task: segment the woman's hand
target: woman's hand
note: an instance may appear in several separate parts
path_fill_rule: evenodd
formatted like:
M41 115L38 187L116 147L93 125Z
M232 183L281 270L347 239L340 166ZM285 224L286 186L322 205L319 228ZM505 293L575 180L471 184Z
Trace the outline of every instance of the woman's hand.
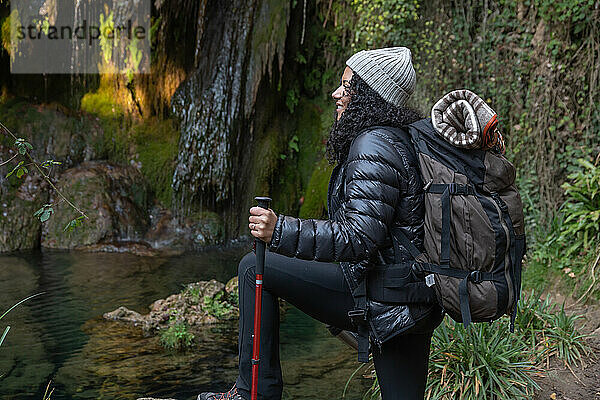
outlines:
M277 220L276 214L270 209L266 209L259 207L252 207L250 210L249 223L249 227L252 235L257 238L262 240L267 243L270 243Z

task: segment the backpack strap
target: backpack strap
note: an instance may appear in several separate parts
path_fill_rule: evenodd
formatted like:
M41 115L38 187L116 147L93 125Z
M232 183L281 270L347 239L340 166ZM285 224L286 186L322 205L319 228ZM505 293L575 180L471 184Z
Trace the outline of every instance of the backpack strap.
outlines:
M351 321L357 328L358 338L357 336L358 350L358 361L366 364L369 360L369 334L367 318L367 308L366 297L367 293L366 289L367 283L367 274L365 274L363 278L359 283L352 293L355 303L355 308L349 311L348 315Z
M368 298L379 302L404 304L419 303L437 303L437 298L433 288L427 286L425 282L417 276L414 272L421 272L417 262L410 261L404 263L379 266L373 267L368 273L368 277L367 292Z
M459 286L459 297L462 320L465 328L471 323L471 315L469 301L470 296L468 289L468 282L479 283L483 281L494 281L493 273L476 270L472 271L463 270L427 263L421 264L423 271L451 277L461 279Z
M450 195L475 195L475 191L472 185L453 183L449 183L447 184L429 184L425 191L430 193L441 194L442 215L441 244L440 265L450 268L450 252L451 220L451 204Z
M422 252L415 246L401 229L400 227L394 227L392 233L392 240L394 247L395 261L398 262L398 258L400 253L398 242L410 253L412 257L416 260L422 256Z

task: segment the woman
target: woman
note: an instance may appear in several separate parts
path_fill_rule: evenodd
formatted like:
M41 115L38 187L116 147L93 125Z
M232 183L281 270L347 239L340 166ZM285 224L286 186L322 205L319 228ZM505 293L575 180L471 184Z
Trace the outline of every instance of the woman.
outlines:
M423 239L423 191L416 160L406 132L387 127L401 128L421 118L416 112L403 106L415 87L415 76L409 49L398 47L359 52L348 60L339 87L331 94L336 103L336 118L327 143L327 155L336 165L330 179L328 197L329 220L302 220L256 207L250 209L249 226L252 235L268 243L264 280L261 350L258 387L259 399L281 399L282 381L279 360L279 296L318 320L343 330L358 331L347 313L356 309L354 295L369 268L377 264L411 261L410 253L402 246L392 243L399 230L421 250ZM433 303L417 303L401 305L385 304L367 299L367 320L374 361L383 399L422 399L425 391L429 350L432 332L441 320L441 310ZM240 326L239 335L239 376L233 388L227 393L204 393L197 397L201 400L234 399L250 399L254 290L254 255L249 254L242 259L239 268Z

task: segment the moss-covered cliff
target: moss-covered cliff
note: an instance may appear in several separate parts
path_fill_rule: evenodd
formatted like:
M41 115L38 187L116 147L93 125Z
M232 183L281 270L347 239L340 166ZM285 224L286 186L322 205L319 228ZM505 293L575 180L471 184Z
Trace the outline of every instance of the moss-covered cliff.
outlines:
M179 225L196 233L205 222L211 226L208 242L245 233L247 209L253 204L254 195L271 195L275 201L273 207L279 211L297 214L316 163L322 160L324 133L331 121L322 90L321 29L313 29L319 10L310 4L306 9L295 1L259 0L248 2L189 1L177 2L166 0L153 4L151 74L129 76L119 75L26 77L8 74L9 47L0 54L3 75L0 119L17 135L30 141L35 149L33 155L40 162L50 157L63 163L52 172L53 179L67 178L61 173L71 168L83 176L97 176L97 167L82 162L103 161L102 168L111 165L129 166L142 174L144 189L134 191L145 197L143 207L169 210ZM39 191L40 198L25 207L14 200L23 183L13 178L0 184L7 207L20 209L18 220L28 221L28 229L14 219L4 219L5 225L28 233L18 240L19 232L10 233L15 239L1 250L26 248L65 242L41 238L41 225L31 214L43 204L56 199L47 188ZM118 230L93 240L87 234L68 239L68 247L104 240L126 240L129 235ZM11 157L11 143L6 137L2 142L1 160ZM84 190L68 192L82 204L90 205ZM46 222L57 226L44 232L60 232L66 216ZM0 6L1 23L7 24L8 3ZM108 190L84 180L90 192ZM105 207L115 210L116 197L106 198ZM155 232L148 234L153 243L166 242ZM4 176L9 170L10 164L0 168ZM70 187L74 182L61 182L61 187ZM219 221L220 227L212 227L214 221ZM96 226L99 220L88 225Z

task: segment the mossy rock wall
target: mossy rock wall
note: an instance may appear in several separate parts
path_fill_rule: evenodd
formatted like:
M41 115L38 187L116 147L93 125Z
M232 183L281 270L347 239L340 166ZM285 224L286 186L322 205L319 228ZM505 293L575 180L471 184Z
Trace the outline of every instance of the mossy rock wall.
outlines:
M23 249L39 248L41 230L41 223L33 215L40 205L46 203L47 197L47 193L37 191L42 186L42 182L38 179L26 177L22 184L15 189L9 189L0 184L0 253Z
M43 247L67 249L99 243L123 240L140 240L149 227L146 186L141 173L132 167L125 167L103 162L86 162L77 167L65 171L61 174L57 187L63 194L87 213L88 217L81 226L69 233L63 232L64 227L79 214L64 202L58 203L59 199L55 193L51 201L58 204L50 222L44 225L41 243Z

